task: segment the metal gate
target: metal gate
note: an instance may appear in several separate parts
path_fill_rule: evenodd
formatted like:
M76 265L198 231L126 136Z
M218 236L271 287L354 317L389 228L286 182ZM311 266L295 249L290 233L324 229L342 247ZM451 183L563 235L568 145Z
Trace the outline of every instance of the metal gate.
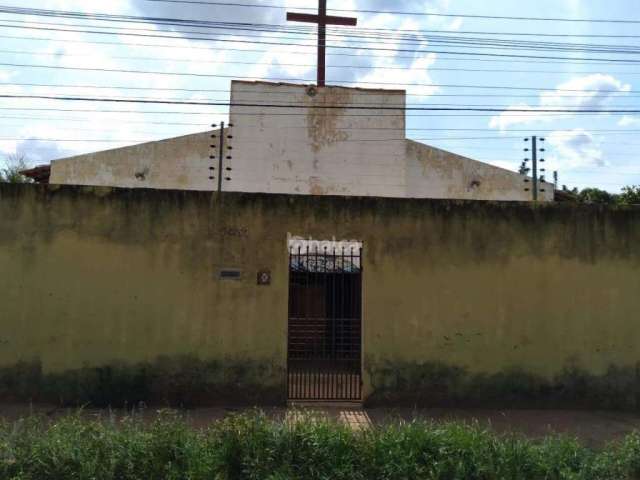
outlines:
M289 275L288 366L288 400L333 401L361 401L361 293L362 279L361 248L324 249L312 251L300 248L289 252Z

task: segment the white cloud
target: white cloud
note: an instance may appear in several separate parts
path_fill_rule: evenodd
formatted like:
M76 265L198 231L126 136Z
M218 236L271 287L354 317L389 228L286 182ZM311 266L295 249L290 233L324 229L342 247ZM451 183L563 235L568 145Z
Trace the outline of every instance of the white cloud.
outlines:
M537 122L548 122L558 118L571 116L571 113L562 114L554 113L536 112L535 110L553 109L581 109L596 110L603 109L610 99L623 95L631 90L631 86L622 82L611 75L599 74L593 74L579 77L558 85L556 90L540 93L538 105L534 107L524 103L511 106L498 115L491 118L489 124L490 128L506 130L513 125ZM513 110L531 110L531 113L515 111Z
M358 85L365 88L405 89L411 94L423 96L431 95L437 91L438 87L429 86L433 81L429 72L429 67L435 63L438 56L434 53L418 54L407 62L406 58L398 57L399 50L405 48L400 38L386 41L384 45L386 50L377 52L376 58L371 61L369 69L360 72L357 77ZM380 28L396 23L398 33L419 30L421 24L411 19L406 19L399 24L392 15L382 14L375 17L367 24L368 28ZM427 42L423 40L411 46L417 50L427 50ZM421 36L416 36L414 40L421 40ZM414 86L407 86L410 84L421 84ZM374 42L372 46L380 45Z
M411 65L409 70L399 69L384 70L378 67L385 65L392 67L397 67L397 64L391 59L380 59L366 75L360 77L358 86L365 88L399 89L404 90L413 95L426 96L430 95L438 91L438 87L430 86L432 79L429 73L429 68L436 60L436 54L431 53L416 58ZM406 84L420 84L422 85L409 86Z
M551 116L536 112L536 108L524 103L520 103L509 107L498 115L491 118L489 124L489 128L499 129L502 131L507 130L510 126L520 124L520 125L543 121L547 121L551 120Z
M623 127L636 125L640 125L640 117L636 117L625 115L618 121L617 125Z
M551 152L547 158L547 164L548 170L568 170L586 167L603 167L606 163L603 158L603 153L600 147L589 132L583 129L574 129L572 130L560 130L552 132L546 139Z
M598 74L593 74L582 77L576 78L562 84L558 85L557 90L550 92L543 92L540 96L540 105L544 107L597 109L603 105L609 99L620 95L630 91L632 86L625 84L610 75Z

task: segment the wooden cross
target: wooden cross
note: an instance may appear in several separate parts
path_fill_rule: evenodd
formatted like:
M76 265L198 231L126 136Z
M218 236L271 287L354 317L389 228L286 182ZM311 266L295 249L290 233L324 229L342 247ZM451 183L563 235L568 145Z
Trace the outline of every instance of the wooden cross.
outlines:
M317 81L317 86L325 86L326 50L326 25L332 25L357 26L357 19L349 17L328 16L326 13L327 11L326 0L319 0L318 15L287 12L287 21L292 21L318 24L318 42Z

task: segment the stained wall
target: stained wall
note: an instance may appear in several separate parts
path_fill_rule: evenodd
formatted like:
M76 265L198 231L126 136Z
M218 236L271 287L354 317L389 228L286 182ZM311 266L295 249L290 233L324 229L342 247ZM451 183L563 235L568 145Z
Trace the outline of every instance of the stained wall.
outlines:
M589 403L604 406L635 407L640 394L637 315L640 310L640 209L572 205L330 197L184 191L0 184L0 396L67 392L68 398L83 398L85 392L145 384L141 398L172 398L186 390L199 392L192 402L215 403L229 394L253 403L284 400L288 291L287 234L320 239L354 239L364 241L363 313L364 387L369 403L451 404L473 402ZM271 285L258 285L257 272L270 271ZM221 280L221 270L238 270L240 279Z

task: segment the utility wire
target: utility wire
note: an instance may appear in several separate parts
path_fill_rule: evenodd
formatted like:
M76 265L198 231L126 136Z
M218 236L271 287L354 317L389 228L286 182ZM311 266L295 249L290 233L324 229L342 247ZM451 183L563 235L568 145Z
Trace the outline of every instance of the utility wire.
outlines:
M134 113L143 115L203 115L207 116L216 115L221 115L223 112L166 111L132 110L112 109L108 110L102 109L71 109L55 108L33 107L0 107L0 110L23 111L60 112L113 114L114 113ZM375 116L380 117L413 118L435 117L439 118L448 117L456 118L469 117L492 117L496 115L492 113L479 113L467 114L440 112L438 113L404 113L390 114L380 113ZM271 117L287 116L285 117L306 117L309 113L275 112L270 112L267 114ZM234 112L233 114L240 117L249 116L253 117L266 115L264 111L252 112L246 112ZM341 117L364 117L371 118L370 113L341 113ZM593 113L575 112L571 112L571 115L582 116L601 116L602 112L598 111ZM531 111L528 115L524 114L510 113L510 117L519 118L527 118L531 116Z
M468 132L494 132L496 129L486 128L407 128L407 132L433 132L437 131ZM636 136L640 133L640 129L588 129L589 134L630 135ZM211 125L200 123L154 122L138 121L118 121L119 124L145 124L167 126L189 126L208 127ZM76 119L72 118L9 116L0 116L0 119L26 119L46 122L50 120L57 120L86 122L86 119ZM397 131L400 129L385 127L363 127L359 128L355 127L351 128L337 127L336 131L344 132L355 131ZM559 136L572 136L576 132L546 129L544 130L538 129L534 129L538 133L553 133ZM307 129L307 126L283 126L274 128L278 129ZM509 133L530 133L532 129L509 129ZM80 129L73 127L68 130L90 131L99 132L107 131L102 128L96 129ZM19 127L23 127L23 124L9 124L5 123L4 126ZM139 131L134 133L148 134L152 135L158 132L143 132ZM488 148L489 150L496 151L502 150L499 148ZM246 125L249 127L257 127L257 125ZM203 132L192 132L189 134L197 134ZM120 131L111 129L111 131Z
M336 103L330 104L330 108L348 109L359 108L370 110L383 110L387 109L396 111L409 109L424 106L424 103L413 103L391 106L378 102L361 102L353 101L348 103ZM147 96L143 97L101 96L99 101L128 101L135 102L139 101L144 102L148 101L153 102L190 102L191 98L177 98L173 97L165 98L149 97ZM430 103L429 107L483 107L499 109L511 112L512 105L487 104L469 103ZM271 100L265 101L255 100L255 104L251 100L245 99L244 102L251 102L251 105L259 105L269 107L292 107L291 101L285 101L275 102ZM203 105L227 106L228 98L197 98L198 105ZM637 104L634 103L630 104L622 104L608 105L609 108L636 108ZM41 95L37 93L29 93L25 94L20 94L17 98L28 98ZM55 97L51 96L54 99L66 99L67 95L61 94ZM305 108L325 108L328 106L318 107L314 105L304 105ZM536 113L538 110L528 110L527 108L526 112ZM570 111L581 111L574 107ZM562 110L558 113L566 113L566 111ZM233 93L239 93L234 88ZM542 107L531 107L534 108L544 108ZM603 111L598 109L596 111Z
M542 21L569 22L640 24L640 20L628 19L577 19L557 17L538 17L516 16L479 15L471 14L449 14L430 12L423 12L395 10L353 9L341 9L331 8L327 10L335 12L384 14L456 18L468 18L494 20ZM220 2L208 0L144 0L150 2L206 5L217 6L246 7L255 8L302 10L317 11L317 8L303 7L288 7L281 5L267 4L245 3Z
M73 84L58 84L26 82L6 82L0 84L0 86L13 87L19 87L23 86L30 87L65 88L72 89L96 89L142 91L157 91L180 92L203 93L224 93L229 94L232 89L182 88L154 87L140 87L117 85ZM502 94L480 93L469 94L461 93L450 94L434 93L424 94L406 93L407 97L429 98L436 97L470 97L475 98L479 97L486 98L522 98L539 99L539 95L533 94L512 94L508 93ZM288 97L293 93L299 92L299 87L289 89L283 88L276 92L269 92L269 96L284 96ZM593 94L589 92L581 95L576 92L575 94L563 94L558 96L562 98L582 98L589 99L593 97ZM234 88L233 92L242 93L248 93L263 96L254 90L246 90ZM640 94L630 94L624 93L624 98L640 98ZM374 104L371 102L357 102L359 103Z
M0 12L7 13L29 15L52 16L67 18L87 18L98 20L118 19L123 21L164 23L177 22L181 25L201 25L215 23L198 19L176 18L169 18L145 16L117 15L109 14L40 9L8 6L0 6ZM531 20L540 19L539 17L507 17L443 14L422 12L418 15L431 16L440 16L497 19L501 18ZM183 2L175 1L171 3L199 3L211 5L242 6L251 6L259 8L277 8L283 9L287 7L261 4L241 4L214 2ZM454 30L441 31L458 35L463 34L504 35L538 35L533 33L513 32L469 32ZM623 38L634 37L633 35L579 34L555 34L546 32L539 35L578 37L604 37ZM390 11L368 10L329 9L333 11L381 13L390 13ZM560 21L607 22L610 20L596 19L556 19ZM358 31L397 32L392 28L362 28ZM309 30L315 27L285 24L280 26L292 29ZM640 23L640 20L630 20L626 19L613 22L630 23ZM297 9L316 11L316 8L300 7ZM424 30L405 30L411 33L420 32ZM554 18L547 18L548 21Z
M482 52L467 52L431 49L424 50L401 48L388 48L365 46L327 45L327 48L354 50L413 53L433 53L445 55L454 55L511 58L544 59L562 60L570 62L586 60L591 61L604 61L619 64L631 64L640 63L640 59L624 59L581 57L582 58L544 55L505 54ZM84 33L102 35L119 35L150 38L156 38L230 43L251 44L313 48L314 45L309 44L274 42L259 40L221 39L206 37L182 36L178 37L174 36L120 32L108 32L96 30L89 30L67 29L51 27L36 27L0 24L0 27L8 28L77 33Z
M297 67L316 68L316 64L307 64L272 62L237 61L229 60L197 60L169 57L111 56L107 59L121 60L154 61L199 64L223 64L260 66L289 67ZM550 74L567 74L566 71L554 70L530 70L498 69L483 69L448 67L434 67L430 66L427 71L456 71L486 73L525 73L529 74L533 73ZM52 52L39 52L15 50L0 50L0 53L19 55L24 55L80 58L93 57L95 54L75 54ZM355 65L326 65L326 68L354 69L399 70L407 71L407 67L402 67ZM631 72L607 71L607 74L624 75L640 75L640 71Z
M220 102L206 102L163 100L117 99L94 97L49 96L45 95L13 95L1 94L0 98L17 99L35 99L94 102L136 103L145 104L180 105L213 106L255 107L266 108L310 108L306 105L286 104L264 104ZM313 108L322 110L327 109L374 110L407 111L471 111L494 112L504 112L504 108L451 107L414 107L358 106L324 105L314 105ZM640 113L640 109L630 109L626 110L614 109L581 109L577 110L565 109L545 109L510 109L509 112L546 113L568 113L577 112L600 113L617 114Z
M0 35L0 38L22 40L77 44L126 46L171 49L203 50L218 53L217 49L210 47L199 45L185 45L148 43L130 42L116 42L89 40L77 40L60 38L4 35ZM465 62L500 63L522 63L531 64L531 60L526 60L491 58L472 58L444 57L437 60L440 62L464 60ZM369 54L366 51L357 53L332 52L330 56L345 57L362 57L381 58L377 55ZM270 53L271 51L267 49L252 49L225 47L225 52L229 51L245 53ZM585 61L578 59L572 59L571 62L580 65L596 65L601 66L608 65L607 60L601 60ZM554 61L536 60L535 64L559 64L566 65L567 61ZM405 55L399 54L394 56L395 59L415 59L415 55ZM635 66L634 64L622 63L617 63L616 66L626 66L631 67ZM291 50L280 53L299 53L301 52ZM167 37L172 38L180 39L180 37Z
M470 46L476 48L492 48L549 51L571 51L605 53L638 53L640 45L612 44L592 44L504 39L497 38L465 37L446 35L436 35L427 32L418 34L408 34L400 32L387 33L358 28L357 32L337 33L328 32L327 37L331 39L344 40L349 39L351 43L370 44L376 41L396 41L404 45L410 44L423 45L425 41L433 44L447 46ZM283 37L282 33L306 36L314 36L318 33L314 30L301 30L275 24L233 24L226 22L207 23L203 25L196 25L198 29L230 30L235 33L226 33L177 29L173 27L183 25L179 23L164 22L159 25L172 26L170 33L229 36L238 36L237 31L259 33L258 35L242 33L241 37L254 38L270 38L299 40L299 37ZM139 28L104 25L90 27L103 29L140 32L138 31L158 33L157 28ZM1 21L22 24L51 26L62 26L58 22L35 22L30 20L12 19L5 19ZM157 27L157 23L144 20L137 21L127 20L93 19L89 17L90 21L101 21L151 24ZM63 23L64 27L85 27L86 23L78 24ZM277 34L277 37L265 36L266 33ZM355 42L353 38L365 40Z
M501 86L495 85L450 84L431 84L415 83L360 81L355 80L353 81L345 80L340 83L384 85L457 88L491 89L504 90L524 90L535 91L595 93L640 93L640 91L632 90L625 91L615 90L568 89L560 88L532 87ZM71 67L56 65L43 65L11 63L0 63L0 66L6 66L28 68L33 68L56 69L78 71L93 71L119 73L125 73L159 75L182 76L213 78L229 78L236 79L238 75L210 74L204 74L188 72L175 72L159 71L124 69L116 69L81 67ZM300 82L313 82L313 79L273 77L246 77L249 78L257 78L258 81L265 80L287 81Z

